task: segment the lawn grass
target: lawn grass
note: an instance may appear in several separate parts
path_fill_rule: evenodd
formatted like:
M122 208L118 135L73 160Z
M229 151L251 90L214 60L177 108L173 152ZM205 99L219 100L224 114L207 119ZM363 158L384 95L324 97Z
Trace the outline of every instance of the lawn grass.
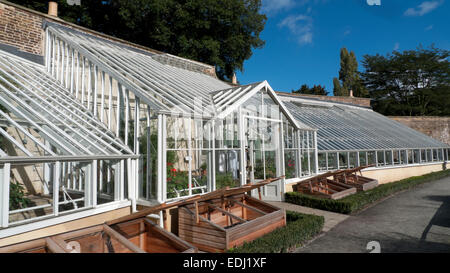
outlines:
M382 199L401 191L410 189L422 184L450 176L450 170L445 170L443 171L435 172L419 176L412 177L395 182L380 185L373 189L363 192L359 192L341 199L337 200L326 199L313 196L296 192L292 192L286 193L285 198L286 202L309 207L345 214L353 214L363 209L369 205Z
M287 222L286 226L277 229L249 243L245 243L241 246L228 250L229 253L285 253L303 245L305 243L321 232L324 224L324 216L319 216L306 214L290 211L286 211L286 218Z

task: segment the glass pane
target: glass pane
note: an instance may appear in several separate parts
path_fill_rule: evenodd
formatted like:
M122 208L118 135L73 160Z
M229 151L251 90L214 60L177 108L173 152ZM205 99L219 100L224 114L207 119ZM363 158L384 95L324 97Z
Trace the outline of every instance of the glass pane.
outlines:
M276 152L273 150L266 151L268 150L265 151L265 177L264 179L274 178L277 177L276 166Z
M208 186L209 166L208 161L209 163L212 155L212 151L204 150L193 150L192 171L192 194L202 194L208 192Z
M376 165L377 161L376 163L376 152L372 151L368 152L368 165Z
M142 155L142 159L140 160L139 171L141 176L140 180L141 186L139 189L139 197L147 200L156 199L157 197L157 162L158 146L157 123L157 119L151 119L150 122L150 126L148 129L146 124L141 123L141 127L144 131L139 138L140 152Z
M407 151L405 150L401 150L400 153L401 164L407 164Z
M423 162L427 162L427 150L421 150L421 160L422 164Z
M414 163L420 163L420 154L421 156L420 150L414 150Z
M400 152L398 150L394 150L393 155L394 160L394 164L398 164L396 165L400 164L401 160L400 159Z
M386 157L385 159L386 165L391 165L393 164L392 159L392 151L388 150L389 151L385 151L385 155Z
M301 150L301 176L308 176L310 174L309 171L309 160L307 150Z
M414 162L414 154L412 150L408 150L407 152L408 156L408 164L413 164Z
M326 154L324 153L318 153L318 160L319 170L325 170L327 169Z
M310 167L311 173L309 174L317 173L315 162L315 152L312 150L309 151L310 163Z
M220 150L216 150L215 154L216 156L215 163L216 161L216 189L219 189L227 187L236 187L240 185L239 164L240 166L240 154L238 150L226 150L228 151Z
M246 101L242 106L243 112L245 115L257 117L262 117L263 104L262 103L262 96L261 92L258 92Z
M279 107L278 104L275 103L268 93L267 93L263 91L264 108L264 112L266 117L271 119L275 119L279 120L281 118L280 115L281 112Z
M359 152L360 167L361 166L367 166L368 164L366 158L367 153L365 152Z
M350 168L354 168L357 167L357 153L355 152L350 152L349 155L350 155L349 162L350 164Z
M378 165L380 166L384 166L385 164L385 155L384 151L377 151L377 157Z
M285 174L287 179L297 177L297 168L298 164L297 159L297 151L293 150L285 150Z
M174 151L167 151L167 198L177 198L189 195L189 166L188 155L188 150L176 150Z
M347 169L348 167L348 153L346 152L340 152L339 155L339 169Z
M114 201L114 188L115 170L113 165L117 164L117 162L103 161L98 161L97 168L97 204L103 204ZM70 167L71 163L66 163L66 167Z
M240 145L238 129L238 116L237 112L233 112L223 120L215 122L215 137L216 141L215 146L217 148L240 148Z
M187 118L182 118L167 116L167 146L170 149L188 149L188 141L190 137L190 131L189 133L190 127L191 119Z
M332 170L337 169L337 153L328 153L328 170Z

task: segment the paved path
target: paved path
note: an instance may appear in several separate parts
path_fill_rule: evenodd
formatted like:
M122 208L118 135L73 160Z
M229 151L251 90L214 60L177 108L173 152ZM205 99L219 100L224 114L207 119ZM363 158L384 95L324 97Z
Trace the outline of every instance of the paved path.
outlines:
M411 190L403 192L341 222L331 230L315 240L310 244L297 250L297 252L312 252L317 253L340 252L348 253L369 252L366 248L368 243L372 241L379 242L382 253L415 252L450 252L450 177L428 183Z
M284 209L298 212L306 214L311 214L315 215L324 216L325 220L324 227L322 231L324 232L328 232L330 230L338 224L343 221L350 217L350 216L327 211L310 208L288 203L282 202L269 202L265 201L271 204L280 208L284 208Z

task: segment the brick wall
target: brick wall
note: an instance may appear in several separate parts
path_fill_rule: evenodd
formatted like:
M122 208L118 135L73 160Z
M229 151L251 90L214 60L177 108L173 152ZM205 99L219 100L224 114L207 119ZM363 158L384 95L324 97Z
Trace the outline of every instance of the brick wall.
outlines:
M37 55L43 56L44 48L44 34L42 27L43 18L28 12L19 9L13 6L0 3L0 44L11 46L18 49L20 51Z
M371 99L369 98L363 98L344 96L325 96L319 95L299 94L289 93L289 95L293 95L301 97L310 98L319 100L326 101L336 102L349 104L366 107L371 107L371 103L370 105ZM287 94L285 93L280 93L283 94Z
M429 136L442 142L450 145L450 117L434 117L430 116L418 117L393 116L392 116L388 117L399 122L407 126L423 133Z

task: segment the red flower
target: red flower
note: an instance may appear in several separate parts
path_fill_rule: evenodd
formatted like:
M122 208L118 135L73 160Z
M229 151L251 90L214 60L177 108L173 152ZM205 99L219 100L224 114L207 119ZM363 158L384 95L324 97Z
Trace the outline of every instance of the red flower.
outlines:
M171 170L172 172L176 172L178 171L174 168L172 168Z

